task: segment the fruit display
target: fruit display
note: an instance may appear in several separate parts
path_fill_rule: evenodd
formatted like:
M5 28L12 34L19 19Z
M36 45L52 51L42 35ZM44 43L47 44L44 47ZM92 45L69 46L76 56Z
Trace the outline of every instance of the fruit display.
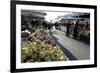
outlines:
M41 29L37 29L34 33L31 33L28 39L28 43L23 45L21 49L21 61L22 63L29 62L41 62L56 61L66 61L70 59L63 53L63 52L55 42L46 30Z

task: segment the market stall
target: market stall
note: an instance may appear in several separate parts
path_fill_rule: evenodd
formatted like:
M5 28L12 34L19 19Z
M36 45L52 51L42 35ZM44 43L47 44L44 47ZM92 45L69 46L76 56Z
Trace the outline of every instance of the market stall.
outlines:
M52 61L65 61L69 60L69 59L60 48L55 42L52 38L52 35L51 37L47 30L39 29L40 28L37 29L30 34L27 39L27 43L22 45L21 54L21 58L22 56L21 61L22 63L29 62L37 62Z

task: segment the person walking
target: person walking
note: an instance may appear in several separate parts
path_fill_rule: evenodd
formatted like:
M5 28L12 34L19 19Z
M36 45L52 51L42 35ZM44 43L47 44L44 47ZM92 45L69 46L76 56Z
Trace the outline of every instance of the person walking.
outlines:
M69 32L70 26L70 21L68 21L68 23L66 25L66 36L69 36Z
M79 21L78 19L75 24L74 22L74 34L73 32L74 39L77 39L78 35L78 31Z
M49 21L48 26L48 30L50 31L52 25Z
M44 29L47 29L48 26L46 21L42 21L42 25Z

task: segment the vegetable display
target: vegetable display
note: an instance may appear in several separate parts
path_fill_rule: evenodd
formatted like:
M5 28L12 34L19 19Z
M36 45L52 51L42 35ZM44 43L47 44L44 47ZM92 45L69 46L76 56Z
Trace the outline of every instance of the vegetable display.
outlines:
M36 31L31 34L28 38L28 43L23 45L21 51L21 61L22 63L29 62L41 62L56 61L66 61L70 59L63 53L63 52L55 42L46 30L41 29L37 29Z

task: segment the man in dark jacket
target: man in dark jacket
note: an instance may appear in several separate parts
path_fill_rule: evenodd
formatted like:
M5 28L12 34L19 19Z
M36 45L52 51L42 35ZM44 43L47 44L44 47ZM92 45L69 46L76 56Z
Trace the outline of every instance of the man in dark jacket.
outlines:
M74 34L74 39L76 39L78 35L78 32L79 20L77 20L74 26L74 32L73 36Z
M66 25L66 36L69 36L69 32L70 26L70 21L68 21L68 23Z

